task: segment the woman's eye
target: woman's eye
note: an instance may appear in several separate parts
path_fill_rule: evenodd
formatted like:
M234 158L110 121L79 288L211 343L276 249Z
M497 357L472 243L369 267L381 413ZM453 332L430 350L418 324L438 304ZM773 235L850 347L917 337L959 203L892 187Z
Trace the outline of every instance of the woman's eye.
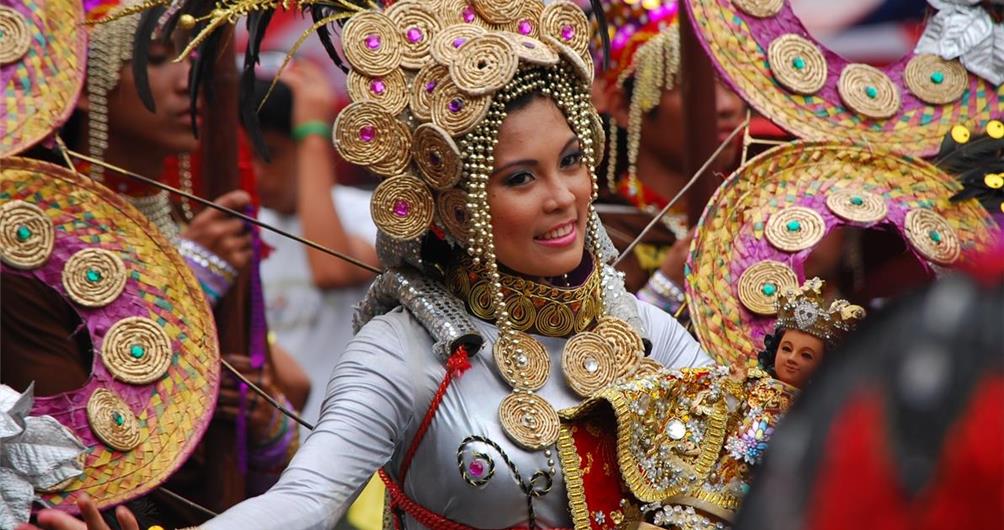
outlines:
M520 172L510 176L505 180L505 184L510 187L523 185L531 181L533 177L530 173L526 172Z
M813 357L810 353L804 352L801 355L803 359L805 359L806 361L810 361L814 358Z
M576 151L563 157L561 161L561 167L566 168L571 167L577 165L581 162L583 155L582 151Z
M780 349L785 352L791 352L792 350L793 349L789 346L784 346Z

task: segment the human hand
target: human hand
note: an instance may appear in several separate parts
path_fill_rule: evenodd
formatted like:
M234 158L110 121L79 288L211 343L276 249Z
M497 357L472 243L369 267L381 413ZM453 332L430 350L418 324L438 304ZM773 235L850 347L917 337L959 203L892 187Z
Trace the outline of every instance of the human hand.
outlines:
M213 208L206 208L195 216L181 236L200 245L228 263L236 269L242 269L250 260L252 253L250 233L246 229L244 221L230 216ZM217 204L240 212L251 203L250 194L242 190L233 190L213 201Z
M112 530L105 522L93 501L87 495L83 495L76 501L81 513L82 521L62 511L51 509L41 510L37 516L37 526L26 523L19 526L15 530ZM139 524L129 509L121 505L114 510L121 530L139 530Z
M307 60L298 60L293 62L280 74L280 80L290 87L293 98L292 121L293 127L312 121L320 121L326 123L333 123L335 98L333 88L329 80L321 68Z
M267 440L275 417L278 411L253 390L248 389L247 404L248 423L252 441ZM275 386L271 366L267 364L261 368L253 368L249 357L239 354L225 354L224 359L246 378L274 398L281 394ZM226 370L221 386L216 408L215 417L235 422L240 414L240 380L230 372Z
M675 284L678 288L682 290L685 282L684 272L684 268L689 252L690 246L697 228L692 228L685 237L676 241L670 248L667 253L660 266L660 271Z

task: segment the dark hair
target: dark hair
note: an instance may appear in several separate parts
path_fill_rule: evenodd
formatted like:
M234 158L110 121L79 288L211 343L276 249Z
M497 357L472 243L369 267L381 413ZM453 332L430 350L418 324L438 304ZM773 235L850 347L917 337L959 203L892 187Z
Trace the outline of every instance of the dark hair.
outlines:
M758 353L758 361L761 366L771 377L776 378L775 364L776 354L780 343L785 331L787 331L778 325L772 333L765 335L764 340L764 349Z
M293 94L289 86L281 81L278 81L269 95L268 91L272 81L257 79L254 84L254 91L253 100L256 105L262 105L258 115L259 124L262 132L270 131L292 137ZM262 102L267 93L268 98Z

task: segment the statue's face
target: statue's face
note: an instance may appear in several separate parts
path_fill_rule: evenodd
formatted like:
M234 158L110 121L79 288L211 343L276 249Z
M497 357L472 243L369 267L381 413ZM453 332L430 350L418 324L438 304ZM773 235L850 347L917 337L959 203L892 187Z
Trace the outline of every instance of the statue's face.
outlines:
M778 379L797 388L803 388L804 384L808 381L822 359L824 352L824 344L822 340L814 336L798 330L785 330L779 343L775 358L774 370Z

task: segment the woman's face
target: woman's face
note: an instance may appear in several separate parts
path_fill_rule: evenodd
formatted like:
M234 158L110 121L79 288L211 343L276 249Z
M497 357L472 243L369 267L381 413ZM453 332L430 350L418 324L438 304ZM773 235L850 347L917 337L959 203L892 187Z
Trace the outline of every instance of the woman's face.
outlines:
M824 344L822 340L814 336L798 330L787 330L783 334L776 353L774 369L778 379L797 388L803 388L822 359L824 351Z
M592 181L578 137L573 133L560 110L549 97L534 97L527 105L510 112L502 124L494 152L494 171L488 182L488 200L491 213L496 259L504 266L523 275L533 277L554 277L569 273L582 261L588 212L592 191Z
M137 92L131 64L127 63L122 69L118 85L108 95L109 128L110 136L129 140L137 149L148 149L171 154L195 151L199 143L191 131L191 108L188 87L189 61L173 62L175 51L173 46L155 42L151 47L149 55L148 76L150 88L156 107L156 112L152 113L144 106Z

